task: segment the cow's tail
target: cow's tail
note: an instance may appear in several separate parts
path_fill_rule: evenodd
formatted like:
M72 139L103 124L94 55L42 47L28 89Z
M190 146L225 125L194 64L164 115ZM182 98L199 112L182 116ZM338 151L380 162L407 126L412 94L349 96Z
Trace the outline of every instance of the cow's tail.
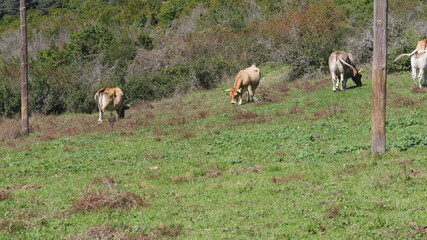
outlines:
M414 51L408 54L402 54L397 57L393 62L395 62L402 58L402 57L407 56L411 57L411 56L415 54L420 50L416 49Z
M351 68L353 71L354 75L357 75L359 73L357 69L352 65L343 60L340 56L337 56L340 62Z
M94 99L97 103L99 109L103 108L100 106L102 106L102 102L101 102L103 98L100 98L100 97L105 90L105 88L100 88L102 89L98 90L94 97Z

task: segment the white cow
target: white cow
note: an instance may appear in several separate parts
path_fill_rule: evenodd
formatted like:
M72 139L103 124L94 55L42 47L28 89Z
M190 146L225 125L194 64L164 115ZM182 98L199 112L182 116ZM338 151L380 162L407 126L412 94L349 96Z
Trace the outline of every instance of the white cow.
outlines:
M414 84L417 84L416 80L417 76L417 71L418 73L418 88L422 88L421 80L424 79L424 84L426 84L427 72L426 73L427 67L427 50L423 50L415 49L414 51L408 54L402 54L397 57L394 61L395 62L401 58L405 56L410 56L411 58L411 62L412 78L414 82Z
M339 86L339 83L341 83L340 90L345 90L346 86L347 79L351 77L357 86L361 86L362 84L361 80L362 76L361 74L361 70L357 70L354 63L354 59L352 54L342 51L336 51L330 54L328 64L329 62L329 67L332 79L333 87L333 91L335 92Z

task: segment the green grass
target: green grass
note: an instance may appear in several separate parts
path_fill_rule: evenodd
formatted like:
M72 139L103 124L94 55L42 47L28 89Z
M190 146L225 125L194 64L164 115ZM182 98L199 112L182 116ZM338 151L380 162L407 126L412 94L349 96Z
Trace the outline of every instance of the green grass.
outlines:
M221 89L200 92L135 107L128 112L127 119L117 122L113 131L107 124L98 127L96 115L73 115L32 119L40 131L26 138L2 140L0 154L0 197L0 239L89 239L114 234L117 239L156 238L202 239L304 239L309 238L332 239L393 239L400 238L421 239L426 237L427 213L427 158L425 152L427 141L425 91L413 91L409 74L388 76L387 92L387 152L383 155L370 154L370 118L371 80L364 78L364 86L332 94L329 76L283 84L284 73L276 66L267 68L259 94L272 98L271 102L262 101L233 107ZM91 210L77 210L76 206L85 207L83 200L95 191L109 196L104 205ZM127 192L140 197L145 204L138 204L125 197ZM92 128L99 130L88 134L80 133ZM87 202L94 205L96 201L90 198Z

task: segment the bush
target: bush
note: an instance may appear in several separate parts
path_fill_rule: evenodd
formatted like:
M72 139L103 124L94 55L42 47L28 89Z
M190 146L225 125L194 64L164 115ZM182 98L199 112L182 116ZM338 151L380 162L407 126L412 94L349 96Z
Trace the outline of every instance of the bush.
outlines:
M286 38L286 52L285 61L291 65L294 78L307 74L313 73L318 68L326 67L330 53L339 49L343 44L342 40L344 35L345 27L346 26L341 12L334 9L332 5L327 3L322 3L318 4L312 4L306 7L299 6L289 10L283 17L288 22L292 23Z
M110 47L110 45L114 40L112 32L105 27L97 25L86 25L83 29L79 31L74 33L70 35L71 42L65 46L65 50L73 53L77 60L78 59L100 53L104 50Z
M187 66L181 65L177 65L172 67L166 68L149 77L140 77L135 75L127 79L126 83L123 90L126 95L126 99L130 102L138 100L146 100L146 101L159 99L170 96L177 91L186 91L189 87L189 80L188 82L189 70Z
M389 52L387 59L388 65L387 63L387 68L388 72L403 71L411 71L410 57L405 57L396 62L392 61L399 55L405 53L411 53L416 48L418 41L425 37L411 29L408 29L403 32L403 34L399 36L394 43L395 46Z
M19 112L20 112L21 102L20 95L20 84L18 83L13 83L3 79L0 79L0 116L6 116L10 117Z
M223 59L219 58L201 57L192 63L191 69L192 85L194 87L201 87L205 89L209 89L220 86L218 85L223 82L227 73L230 73L233 68L231 63Z

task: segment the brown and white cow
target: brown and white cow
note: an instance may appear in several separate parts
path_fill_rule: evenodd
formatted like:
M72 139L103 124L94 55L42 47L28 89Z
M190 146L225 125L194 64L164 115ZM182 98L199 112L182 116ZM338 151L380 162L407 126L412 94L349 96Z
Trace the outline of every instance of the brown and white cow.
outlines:
M231 103L234 104L238 101L240 106L242 103L242 97L245 92L248 91L248 95L247 100L249 102L258 100L254 97L256 89L259 85L260 81L260 70L257 68L255 62L252 66L242 70L238 73L235 79L234 87L226 90L224 90L228 92L231 99Z
M417 76L417 71L418 73L418 88L422 88L421 80L424 79L424 84L426 84L427 78L427 45L427 40L422 40L418 42L416 49L412 52L408 54L402 54L397 57L394 61L394 62L398 61L401 57L407 56L411 57L411 64L412 78L414 82L414 84L417 84L416 80Z
M118 118L124 118L125 116L125 110L129 108L128 106L124 104L125 97L122 91L119 87L114 87L112 88L102 88L97 91L94 98L97 103L99 111L99 115L98 124L102 123L102 119L103 115L106 110L111 111L116 111L118 116Z
M329 62L329 67L332 79L333 87L333 91L335 92L339 86L339 83L341 83L340 90L345 90L346 86L347 79L351 77L357 86L361 86L362 84L361 80L362 76L361 74L361 70L357 70L357 69L354 63L354 59L352 54L342 51L336 51L330 54L328 64Z

